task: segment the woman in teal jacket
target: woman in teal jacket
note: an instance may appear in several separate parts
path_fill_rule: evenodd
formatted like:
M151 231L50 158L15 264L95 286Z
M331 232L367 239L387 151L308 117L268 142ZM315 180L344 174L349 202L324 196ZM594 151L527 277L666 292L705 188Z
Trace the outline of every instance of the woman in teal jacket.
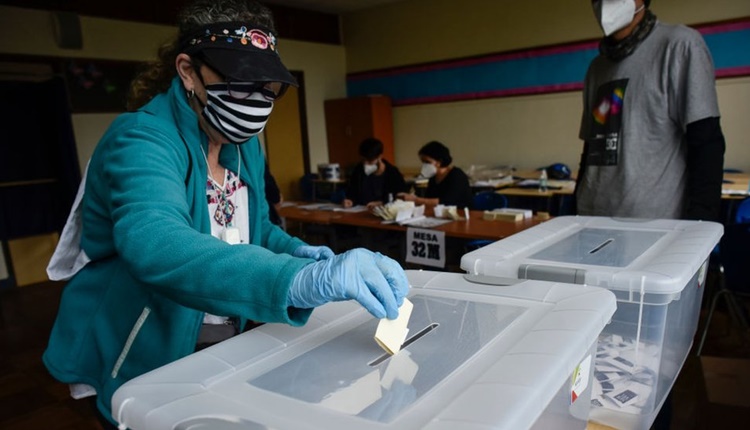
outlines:
M304 325L314 307L330 301L355 299L376 317L395 318L409 285L399 265L386 257L360 249L335 256L327 247L311 247L270 223L264 192L264 157L256 134L262 130L275 101L295 80L279 59L270 11L255 2L239 0L198 0L182 11L178 40L160 51L160 62L133 81L130 102L141 108L118 117L99 142L88 167L80 213L80 241L60 245L79 248L85 266L72 268L43 360L52 375L60 381L97 392L97 407L110 421L110 399L117 388L130 379L196 351L198 343L211 343L233 334L248 320Z

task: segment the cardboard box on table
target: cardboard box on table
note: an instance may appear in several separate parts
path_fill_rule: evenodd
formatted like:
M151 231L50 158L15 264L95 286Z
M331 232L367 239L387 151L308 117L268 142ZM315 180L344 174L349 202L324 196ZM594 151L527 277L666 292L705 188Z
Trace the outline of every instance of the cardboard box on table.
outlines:
M597 338L615 310L615 297L605 289L527 280L505 288L490 289L468 281L460 274L409 270L413 308L407 339L401 351L390 357L372 339L379 321L354 302L329 303L315 310L306 326L297 328L279 324L267 324L129 381L115 393L112 403L113 417L122 425L135 430L168 429L434 429L584 429L590 407L592 356Z
M723 233L723 227L718 223L693 221L625 219L575 216L556 218L464 255L460 268L492 285L494 277L503 278L536 279L604 287L616 294L618 308L611 323L603 331L598 347L595 374L596 379L591 420L622 429L648 429L653 422L676 378L692 345L698 322L708 258Z

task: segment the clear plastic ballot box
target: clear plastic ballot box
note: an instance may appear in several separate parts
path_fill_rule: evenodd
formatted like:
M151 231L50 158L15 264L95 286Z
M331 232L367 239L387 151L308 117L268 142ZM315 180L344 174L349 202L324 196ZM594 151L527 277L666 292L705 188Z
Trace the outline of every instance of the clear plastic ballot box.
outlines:
M372 339L379 321L354 302L335 302L315 309L307 325L297 328L279 324L266 324L129 381L117 390L112 401L112 415L121 425L135 430L318 429L430 429L435 430L476 429L585 429L590 407L592 365L595 342L617 307L614 295L605 289L537 281L518 281L518 285L492 289L467 281L462 274L410 270L408 276L412 287L409 297L414 306L408 326L409 332L401 350L391 357Z
M612 291L617 297L617 309L612 322L605 328L598 344L591 420L621 429L648 429L653 422L676 378L692 345L698 322L708 257L724 232L722 225L710 222L670 220L645 220L571 216L556 218L464 255L461 261L461 268L491 284L493 277L506 278L535 279L603 287Z

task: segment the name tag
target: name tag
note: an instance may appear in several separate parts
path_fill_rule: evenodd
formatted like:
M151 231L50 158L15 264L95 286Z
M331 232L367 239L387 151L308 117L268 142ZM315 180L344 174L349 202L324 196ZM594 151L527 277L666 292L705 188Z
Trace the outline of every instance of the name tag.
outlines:
M233 245L241 243L240 234L239 228L235 227L227 227L221 234L221 240L229 244Z

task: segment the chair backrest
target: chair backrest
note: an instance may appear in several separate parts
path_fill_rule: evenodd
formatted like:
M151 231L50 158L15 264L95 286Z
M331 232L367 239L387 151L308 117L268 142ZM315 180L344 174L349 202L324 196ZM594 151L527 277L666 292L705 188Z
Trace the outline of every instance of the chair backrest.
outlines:
M750 222L734 224L725 226L724 234L720 242L720 257L724 270L727 288L739 292L750 293Z
M474 196L472 205L474 210L490 210L494 209L507 207L507 199L506 197L491 190L487 191L483 191L476 194Z
M299 185L302 198L305 201L312 201L313 197L313 181L318 179L318 175L313 173L309 173L311 174L306 174L301 177Z
M550 179L562 180L566 180L570 179L572 174L570 168L566 164L560 163L555 163L545 168Z
M737 209L735 217L735 223L750 223L750 198L746 198L740 204Z

